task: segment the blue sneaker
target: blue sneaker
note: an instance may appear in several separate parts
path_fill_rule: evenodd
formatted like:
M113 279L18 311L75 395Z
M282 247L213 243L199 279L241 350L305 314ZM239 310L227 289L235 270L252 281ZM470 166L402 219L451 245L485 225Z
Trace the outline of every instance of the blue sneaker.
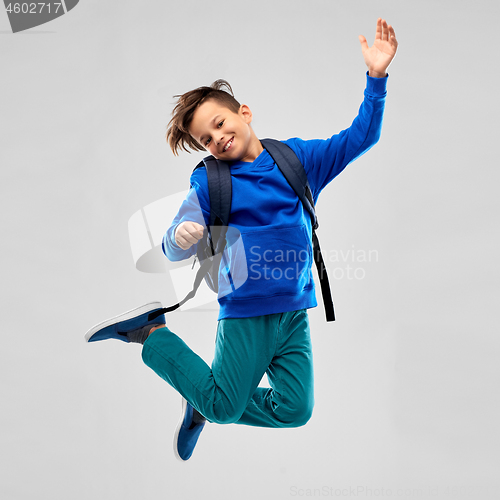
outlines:
M186 399L182 398L182 410L181 417L174 435L174 452L176 457L182 461L187 461L191 456L195 447L201 432L205 425L206 419L186 401ZM196 416L196 421L192 418Z
M92 342L109 339L115 339L127 342L137 342L137 331L149 325L162 324L166 324L165 318L163 314L152 314L163 309L161 302L152 302L121 314L115 317L102 322L96 325L85 334L85 338L86 342ZM149 319L150 314L155 317Z

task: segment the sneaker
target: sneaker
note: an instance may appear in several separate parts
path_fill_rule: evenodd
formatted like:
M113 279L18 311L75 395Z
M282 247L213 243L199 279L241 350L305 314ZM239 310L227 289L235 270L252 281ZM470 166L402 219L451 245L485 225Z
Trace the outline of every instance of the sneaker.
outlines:
M85 342L92 342L109 339L115 339L130 343L131 340L127 334L144 327L148 325L162 324L166 323L164 315L161 314L150 320L149 315L163 308L161 302L152 302L121 314L115 317L102 322L96 325L85 334Z
M182 461L187 461L191 456L198 440L199 436L205 425L206 419L186 401L186 399L182 398L182 410L181 417L174 435L174 453L177 458ZM196 422L192 419L196 412L198 419L204 419L200 422Z

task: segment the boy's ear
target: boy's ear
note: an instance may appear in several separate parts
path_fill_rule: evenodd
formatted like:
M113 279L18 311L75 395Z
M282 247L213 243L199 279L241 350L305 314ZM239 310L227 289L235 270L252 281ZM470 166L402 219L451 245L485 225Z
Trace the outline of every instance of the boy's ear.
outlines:
M250 109L247 105L243 104L240 106L239 113L240 115L248 125L249 124L251 123L253 117L252 113Z

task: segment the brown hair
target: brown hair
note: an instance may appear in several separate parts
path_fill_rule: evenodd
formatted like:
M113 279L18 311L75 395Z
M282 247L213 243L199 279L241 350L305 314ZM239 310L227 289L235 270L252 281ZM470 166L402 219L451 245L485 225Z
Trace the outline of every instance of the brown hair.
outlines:
M191 123L194 113L198 106L210 99L214 100L226 107L235 113L239 112L240 104L234 97L232 89L227 81L220 79L210 85L210 87L204 86L193 90L181 95L176 95L173 97L179 99L172 112L172 118L167 127L166 139L174 155L178 155L178 150L182 149L189 152L188 147L195 151L206 151L190 134L188 129ZM222 89L227 87L228 91Z

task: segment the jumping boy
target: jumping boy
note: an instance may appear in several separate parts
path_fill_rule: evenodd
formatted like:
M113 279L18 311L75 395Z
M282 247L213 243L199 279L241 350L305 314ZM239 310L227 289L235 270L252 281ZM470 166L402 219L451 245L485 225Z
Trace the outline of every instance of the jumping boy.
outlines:
M164 316L149 320L148 315L163 308L160 302L147 304L99 324L87 332L85 339L90 342L111 338L143 344L142 357L145 363L182 395L182 415L174 437L174 452L181 461L189 459L206 422L282 428L302 426L310 419L314 405L312 352L307 309L317 306L311 270L311 219L251 127L252 113L249 107L237 102L227 81L219 80L210 87L201 87L179 96L166 136L174 155L179 149L205 151L230 165L232 192L230 225L239 230L249 264L247 280L231 293L217 297L220 306L214 358L211 368L177 336L167 328ZM384 109L388 75L386 71L396 53L398 44L392 27L379 17L374 45L369 47L364 36L359 37L363 56L368 67L366 87L358 115L350 127L326 140L303 140L296 138L284 141L295 153L304 167L315 203L323 188L351 162L372 147L379 139ZM206 168L195 169L191 177L191 189L163 239L163 251L170 260L184 260L196 254L197 245L210 221L210 205ZM282 274L289 262L282 255L306 256L292 262L298 272ZM258 387L264 373L268 377L270 388ZM271 272L264 276L264 267L270 263Z

